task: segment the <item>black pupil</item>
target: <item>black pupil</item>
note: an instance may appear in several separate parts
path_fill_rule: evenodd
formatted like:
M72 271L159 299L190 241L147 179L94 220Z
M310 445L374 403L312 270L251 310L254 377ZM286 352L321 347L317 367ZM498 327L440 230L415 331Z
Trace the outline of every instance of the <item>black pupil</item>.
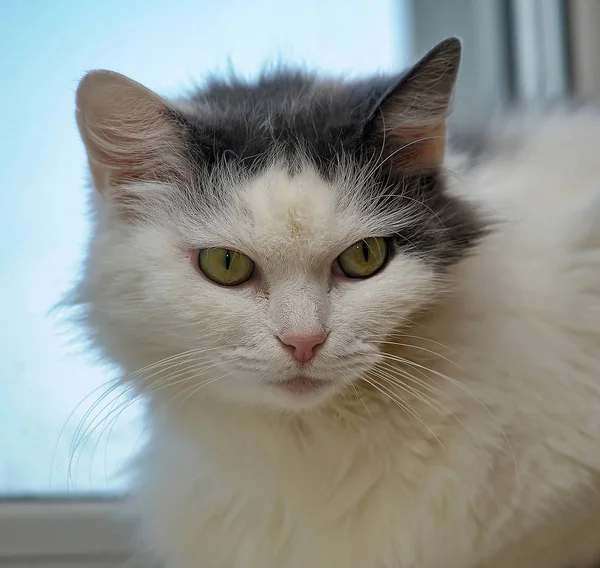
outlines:
M225 257L225 267L228 271L231 265L232 257L231 252L230 250L226 250Z
M365 262L368 262L369 258L369 248L366 242L366 241L363 240L362 243L362 252Z

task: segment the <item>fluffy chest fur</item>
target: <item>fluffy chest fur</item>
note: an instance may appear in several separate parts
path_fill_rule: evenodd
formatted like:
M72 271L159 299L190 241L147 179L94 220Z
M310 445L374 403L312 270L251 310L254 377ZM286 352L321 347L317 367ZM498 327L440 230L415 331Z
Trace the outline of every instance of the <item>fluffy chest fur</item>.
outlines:
M562 566L574 559L592 560L598 552L597 524L591 524L592 534L585 534L587 515L597 515L598 507L588 500L597 485L597 439L587 433L598 427L587 377L557 361L561 374L521 366L522 376L514 366L480 364L488 379L495 372L499 382L485 392L471 390L469 383L435 387L440 392L425 405L405 395L400 405L368 392L361 392L366 409L349 400L332 414L312 417L310 423L281 417L250 416L241 411L224 417L202 408L203 417L186 416L185 431L210 432L193 438L162 424L151 454L142 462L143 484L138 498L149 547L167 556L174 565L188 566L200 558L205 566L328 566L335 562L345 566L476 566L479 559L489 560L500 554L497 566ZM564 544L548 549L548 535L563 538L575 539L573 549ZM574 377L585 394L565 394L559 383L573 384ZM565 409L577 406L587 417L565 417ZM518 389L515 382L533 378L540 384ZM548 389L540 392L542 381L556 381L555 393Z
M331 429L329 433L278 420L270 424L244 421L245 438L230 431L220 432L199 451L190 450L181 462L170 452L170 471L156 472L140 497L142 510L150 514L148 507L161 509L160 526L149 525L150 540L177 565L189 565L191 559L198 558L207 566L330 566L333 562L346 566L411 566L416 561L430 563L450 553L464 555L472 546L472 535L461 536L458 543L453 527L464 518L464 493L460 479L470 468L481 469L459 439L449 433L445 442L454 457L446 460L419 431L419 443L405 444L412 425L393 412L396 424L390 425L389 420L364 424L363 433L344 429L340 423L350 419L356 428L359 410L348 407L346 416L323 418L321 424ZM159 493L167 480L168 484L187 489L176 497ZM427 543L433 536L440 545L436 552ZM484 478L484 471L470 471L471 478ZM372 404L371 413L387 412ZM471 467L459 462L463 456ZM450 548L441 545L446 540Z

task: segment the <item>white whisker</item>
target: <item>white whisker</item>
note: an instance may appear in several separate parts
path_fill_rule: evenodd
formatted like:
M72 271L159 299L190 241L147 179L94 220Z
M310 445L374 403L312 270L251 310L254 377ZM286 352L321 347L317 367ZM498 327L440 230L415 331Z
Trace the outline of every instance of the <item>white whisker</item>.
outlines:
M419 369L436 376L448 382L461 390L475 401L491 419L503 438L511 455L515 470L515 475L517 486L519 486L519 475L516 457L513 447L504 429L492 412L468 387L461 382L441 372L405 358L387 353L383 352L380 354L383 358L391 360Z

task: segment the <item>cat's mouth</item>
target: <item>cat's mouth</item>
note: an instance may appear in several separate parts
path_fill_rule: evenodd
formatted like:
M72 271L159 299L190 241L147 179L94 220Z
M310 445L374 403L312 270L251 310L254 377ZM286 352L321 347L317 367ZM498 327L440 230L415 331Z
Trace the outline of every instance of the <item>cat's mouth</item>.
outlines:
M321 392L325 389L332 386L332 381L319 379L315 379L308 377L299 375L286 380L283 380L271 383L276 389L297 397L304 397L316 394Z

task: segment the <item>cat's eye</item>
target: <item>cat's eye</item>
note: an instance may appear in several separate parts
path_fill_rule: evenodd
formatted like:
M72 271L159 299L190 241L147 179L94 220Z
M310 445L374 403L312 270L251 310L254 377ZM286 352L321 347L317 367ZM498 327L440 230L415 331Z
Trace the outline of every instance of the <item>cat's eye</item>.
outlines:
M246 282L253 276L255 269L255 264L249 257L238 251L222 248L212 248L208 249L203 249L198 252L198 267L203 274L210 280L220 285L227 286L237 286Z
M337 259L342 272L349 278L366 278L373 275L382 268L386 261L388 256L388 248L386 239L379 237L371 237L360 241L347 248Z

